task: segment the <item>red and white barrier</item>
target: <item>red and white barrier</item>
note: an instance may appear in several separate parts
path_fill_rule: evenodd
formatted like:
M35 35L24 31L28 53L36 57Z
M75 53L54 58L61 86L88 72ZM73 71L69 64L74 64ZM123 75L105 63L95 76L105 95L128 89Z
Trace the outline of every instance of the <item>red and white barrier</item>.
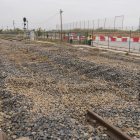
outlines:
M118 37L120 36L116 37L109 36L109 41L114 42L129 42L129 40L132 42L140 42L140 38L138 37L131 37L131 40L130 37ZM108 36L93 36L93 41L108 41ZM63 35L63 39L66 40L70 39L70 37L64 36ZM73 40L79 40L79 37L73 37ZM85 40L86 39L84 35L83 37L82 35L81 40ZM87 37L87 41L89 38L90 37Z

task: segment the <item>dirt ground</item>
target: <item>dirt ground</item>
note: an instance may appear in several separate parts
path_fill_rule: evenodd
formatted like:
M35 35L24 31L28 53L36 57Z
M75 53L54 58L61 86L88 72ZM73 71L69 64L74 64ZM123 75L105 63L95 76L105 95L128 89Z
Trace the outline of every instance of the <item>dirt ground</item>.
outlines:
M12 93L18 93L25 96L24 100L34 104L33 109L28 110L33 122L38 118L38 114L45 115L50 115L54 114L57 116L66 116L76 121L81 125L85 125L86 110L91 109L125 132L133 138L140 138L140 110L139 108L140 104L138 100L138 96L140 92L140 59L132 57L128 55L121 56L121 55L105 51L101 51L97 49L93 49L78 47L74 47L66 43L60 44L50 44L48 43L44 44L27 41L17 42L13 42L1 40L0 49L0 63L2 67L0 69L1 75L4 76L4 85L1 84L0 90L6 90ZM7 131L7 126L4 130L7 135L13 137L14 134ZM88 130L88 137L94 137ZM6 123L3 123L2 127L4 127ZM28 123L32 122L28 119ZM28 101L30 98L32 101Z

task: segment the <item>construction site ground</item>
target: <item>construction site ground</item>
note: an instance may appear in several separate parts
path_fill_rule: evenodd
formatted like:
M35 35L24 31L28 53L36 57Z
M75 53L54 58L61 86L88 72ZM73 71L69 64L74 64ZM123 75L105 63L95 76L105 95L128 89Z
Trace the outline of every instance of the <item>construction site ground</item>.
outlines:
M140 139L140 103L139 99L140 87L140 57L138 52L136 55L123 51L109 50L109 49L77 45L71 45L67 43L57 43L59 44L28 41L6 41L2 39L0 41L0 101L1 105L0 110L0 127L6 135L8 140L13 140L24 137L34 140L43 140L47 139L62 140L107 140L112 139L103 133L103 128L100 127L94 128L89 125L85 118L87 109L91 109L99 115L110 122L133 138L136 139Z

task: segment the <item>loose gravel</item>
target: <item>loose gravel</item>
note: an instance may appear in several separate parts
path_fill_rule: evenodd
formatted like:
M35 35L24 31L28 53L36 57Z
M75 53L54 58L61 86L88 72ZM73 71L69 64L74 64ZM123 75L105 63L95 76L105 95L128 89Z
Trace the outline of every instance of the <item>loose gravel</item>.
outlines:
M43 44L26 41L20 42L12 42L1 40L0 49L0 105L1 103L0 112L0 126L7 136L8 140L12 140L24 137L28 137L32 140L44 140L48 139L57 140L107 140L112 139L104 134L102 127L94 128L89 125L85 118L87 109L91 109L98 114L135 139L140 139L140 103L138 100L138 95L140 92L140 59L127 56L123 56L107 52L100 51L97 49L80 48L80 47L75 48L67 44Z

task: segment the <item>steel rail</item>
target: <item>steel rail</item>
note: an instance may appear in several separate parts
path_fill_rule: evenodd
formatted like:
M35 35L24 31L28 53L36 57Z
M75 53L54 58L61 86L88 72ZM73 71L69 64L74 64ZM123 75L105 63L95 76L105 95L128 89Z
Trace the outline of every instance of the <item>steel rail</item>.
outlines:
M5 134L4 136L0 127L0 140L6 140Z
M105 133L115 140L133 140L133 138L132 138L125 133L123 132L119 129L107 121L105 120L97 114L95 113L91 110L87 110L87 114L86 118L90 123L91 125L95 127L102 126L106 128L108 130L104 130Z

